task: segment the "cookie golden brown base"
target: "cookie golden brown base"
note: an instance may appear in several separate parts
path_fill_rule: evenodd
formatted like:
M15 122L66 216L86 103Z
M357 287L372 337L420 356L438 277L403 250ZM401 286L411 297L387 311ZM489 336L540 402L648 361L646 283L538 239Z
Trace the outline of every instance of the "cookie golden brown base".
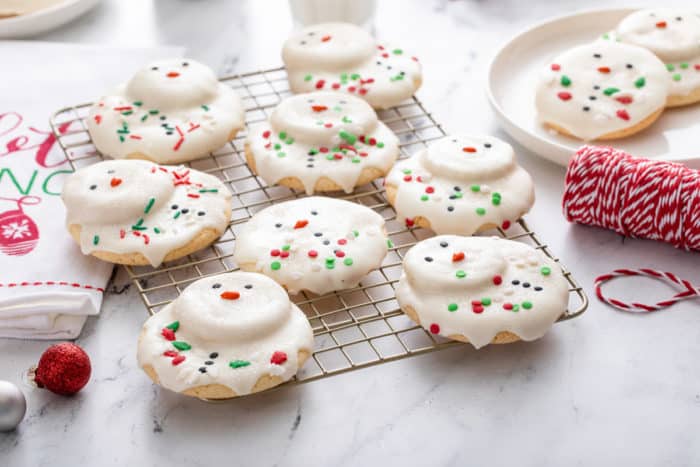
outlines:
M209 384L190 388L182 392L181 394L202 399L208 399L212 400L239 397L240 395L235 393L231 388L220 384ZM284 382L279 376L271 375L267 374L260 377L251 390L250 394L256 393L276 386ZM160 385L160 380L155 370L152 365L147 364L142 367L144 371L155 384ZM310 351L302 349L297 353L298 363L298 369L302 368L305 362L310 357Z
M619 139L631 136L645 129L651 125L660 117L663 112L664 108L661 108L650 115L635 125L624 129L604 134L594 139L597 141ZM574 138L581 139L564 128L552 122L544 122L544 125L560 134Z
M378 168L372 167L363 168L357 181L355 187L364 185L378 178L385 176L386 172ZM314 192L326 192L339 191L343 190L339 185L329 178L324 176L318 179L314 187ZM284 177L274 184L287 187L299 191L305 191L305 187L300 179L296 177ZM245 146L245 156L247 164L253 173L258 175L255 159L250 149L248 143Z
M686 95L669 95L666 105L667 108L679 107L683 106L690 105L700 102L700 88L697 88L690 93Z
M519 336L509 331L502 331L496 334L490 344L506 344L516 342L521 340ZM419 325L421 325L418 315L412 307L407 305L401 309L410 319ZM462 342L468 343L469 341L464 335L458 334L446 336L450 339Z

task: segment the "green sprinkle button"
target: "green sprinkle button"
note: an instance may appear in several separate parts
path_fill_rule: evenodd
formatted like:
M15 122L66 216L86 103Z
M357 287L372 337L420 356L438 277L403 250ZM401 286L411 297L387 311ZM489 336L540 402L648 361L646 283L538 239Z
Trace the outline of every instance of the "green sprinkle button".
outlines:
M280 140L284 140L288 137L287 136L286 132L283 131L279 133L279 136L278 134Z
M681 63L679 64L681 65L679 65L681 69L687 69L689 68L689 64L685 62Z
M492 196L492 200L491 200L493 205L496 206L500 205L501 201L501 197L500 194L494 193Z
M326 268L330 270L330 269L334 269L335 265L335 258L326 258L325 263Z
M666 64L666 67L669 72L673 71L675 70L675 66L672 64Z
M179 328L180 324L179 321L174 321L166 326L166 327L174 332L177 332Z
M360 75L356 73L354 73L350 75L350 77L352 80L356 80L360 78Z
M645 78L644 77L640 77L634 83L637 88L641 88L645 86L646 82Z
M681 74L677 73L673 75L672 78L675 81L680 81L682 77L681 78Z
M229 366L234 369L236 369L249 366L250 362L243 360L234 360L229 363Z
M311 81L312 79L312 75L308 74L304 77L304 81Z
M277 261L273 261L270 266L272 270L279 270L281 267L281 263Z
M377 148L382 148L384 147L384 143L382 142L377 142L376 145Z
M172 344L176 349L182 351L189 350L191 349L191 345L186 342L182 341L173 341Z
M291 245L290 245L286 244L288 245L283 245L282 248L283 251L289 251L291 247Z
M486 210L487 209L479 207L481 208L476 208L476 213L480 216L482 216L486 214Z
M281 145L278 143L277 143L273 146L275 150L279 150L281 149Z
M551 271L551 268L547 266L543 266L540 271L542 275L546 276L550 275Z
M455 303L450 303L447 308L448 308L448 311L453 312L457 310L458 309L458 305Z
M528 301L524 301L523 303L522 301L522 306L524 309L528 309L528 310L532 308L532 303Z
M490 298L486 297L488 298L482 298L481 303L482 305L487 306L491 305L492 302Z
M478 185L472 185L471 187L471 191L475 192L479 192L480 190L480 186Z
M350 258L345 258L343 262L346 266L352 266L353 262L354 261Z
M570 86L572 82L570 78L568 76L564 75L562 75L560 82L562 86L566 87Z
M461 279L462 278L466 277L466 275L465 271L461 270L457 270L455 276L456 274L456 277Z
M428 201L429 197L427 195L423 195L420 197L421 201Z

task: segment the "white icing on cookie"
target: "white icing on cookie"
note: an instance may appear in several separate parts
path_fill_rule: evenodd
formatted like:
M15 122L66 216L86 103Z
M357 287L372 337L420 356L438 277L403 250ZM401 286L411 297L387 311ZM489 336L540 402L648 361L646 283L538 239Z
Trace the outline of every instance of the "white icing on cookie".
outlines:
M508 331L518 335L522 340L529 341L541 338L566 309L568 302L568 284L556 263L526 244L494 237L467 237L444 235L422 240L406 254L403 264L403 272L396 289L396 297L402 309L409 306L417 313L422 326L431 332L443 336L464 335L476 349L487 345L499 332Z
M249 394L260 377L268 375L278 376L285 382L296 374L298 367L297 355L300 350L313 351L313 331L303 312L291 302L282 287L263 275L238 271L200 279L188 286L178 298L146 321L138 347L137 355L140 366L151 365L157 374L161 385L169 390L180 392L203 385L220 384L232 389L238 395Z
M562 127L575 136L585 140L592 140L603 135L633 127L664 107L670 85L666 69L662 62L650 52L638 47L611 41L600 41L575 47L561 54L548 65L537 88L536 105L540 120Z
M421 84L421 68L416 58L399 48L377 43L371 35L363 29L355 25L347 23L325 23L310 26L294 33L284 44L282 55L288 74L291 90L296 93L318 90L334 90L356 95L366 100L375 108L386 108L394 106L411 97Z
M104 154L118 159L132 157L136 154L159 163L178 163L202 157L225 144L234 132L244 127L244 110L239 97L230 87L218 82L212 70L193 60L171 59L154 62L140 70L125 84L118 87L115 92L102 98L91 109L86 122L95 147Z
M430 222L432 230L439 234L452 234L471 235L483 226L493 224L505 227L529 210L534 202L534 189L532 179L526 171L517 165L512 147L499 139L490 136L482 137L459 135L442 138L408 159L399 161L386 178L386 184L397 189L394 204L398 219L407 219L409 226L416 217L423 217Z
M250 129L246 143L255 160L256 172L266 182L271 185L286 177L297 177L302 183L308 195L312 194L319 179L325 177L333 181L348 193L352 192L364 168L375 168L387 173L399 154L398 139L388 127L378 120L377 115L367 103L355 97L331 92L315 92L291 96L282 101L273 111L269 121Z
M77 225L81 226L80 243L82 252L86 254L96 251L105 251L118 254L141 253L154 266L159 265L168 253L187 244L203 230L209 228L223 233L229 217L231 193L217 177L184 167L160 166L151 162L136 160L111 160L101 162L81 169L68 177L63 187L62 196L67 212L67 225Z
M623 19L616 28L616 36L620 41L646 48L665 61L681 61L700 56L700 18L696 11L679 8L656 8L636 11Z
M257 213L243 226L235 242L234 256L240 268L264 273L283 285L293 294L306 290L319 294L355 287L366 274L380 266L387 253L387 242L383 218L370 208L352 202L325 197L309 197L276 204Z

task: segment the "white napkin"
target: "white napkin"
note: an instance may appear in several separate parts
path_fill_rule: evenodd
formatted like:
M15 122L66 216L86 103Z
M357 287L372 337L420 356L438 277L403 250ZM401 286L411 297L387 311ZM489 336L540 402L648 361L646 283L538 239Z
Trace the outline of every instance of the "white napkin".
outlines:
M99 314L105 287L114 266L82 254L65 229L65 211L59 195L63 179L71 169L49 130L48 120L53 112L63 107L94 100L151 60L182 55L182 49L169 47L138 49L37 42L0 41L0 187L0 337L46 339L68 339L78 337L88 315ZM68 130L81 128L70 126Z

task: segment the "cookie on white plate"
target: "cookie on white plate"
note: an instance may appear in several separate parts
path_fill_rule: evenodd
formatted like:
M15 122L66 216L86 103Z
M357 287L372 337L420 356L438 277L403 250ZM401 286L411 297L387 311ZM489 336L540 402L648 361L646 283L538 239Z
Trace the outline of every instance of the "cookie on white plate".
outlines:
M282 285L293 295L301 291L308 291L318 294L355 287L371 271L379 267L388 251L388 241L383 218L370 208L351 202L325 197L309 197L275 204L257 213L245 224L237 235L234 252L236 262L242 270L260 272L267 275Z
M423 240L410 249L404 258L402 275L396 289L396 297L402 310L414 321L432 333L472 344L476 349L491 343L508 343L520 340L531 341L542 337L566 310L568 303L568 284L561 270L556 263L526 244L494 237L470 237L443 235Z
M109 160L85 167L70 175L64 184L61 196L66 208L66 225L71 235L80 246L83 253L117 264L157 266L163 262L179 258L208 246L224 232L231 215L231 193L218 178L186 167L161 166L152 162L137 160Z
M357 187L383 176L388 172L399 154L398 138L377 116L373 109L364 101L353 96L329 92L315 92L287 97L273 111L268 121L255 126L249 130L245 146L246 159L249 167L269 185L278 184L297 190L304 190L307 194L341 190L350 193Z
M416 58L401 48L378 42L365 30L353 24L347 23L323 23L309 26L296 32L285 42L282 53L282 57L286 67L291 90L296 93L324 90L341 92L357 96L365 100L374 108L383 109L395 106L409 99L421 85L422 79L421 67Z
M127 82L100 99L91 107L86 123L93 142L100 152L116 159L145 159L164 164L180 163L205 156L234 138L244 126L245 113L240 99L232 88L219 82L211 69L191 59L170 59L153 62L141 69Z
M313 350L313 331L304 313L292 303L283 288L264 275L237 271L204 278L189 285L180 296L146 321L139 337L137 354L139 365L155 383L169 390L204 399L222 399L258 392L280 384L292 378L302 366Z
M530 209L534 202L534 186L530 175L517 164L513 148L508 144L492 136L452 135L434 142L416 154L395 164L385 181L387 198L397 211L397 217L409 226L415 225L430 229L439 234L451 234L470 235L478 231L499 227L506 229Z

